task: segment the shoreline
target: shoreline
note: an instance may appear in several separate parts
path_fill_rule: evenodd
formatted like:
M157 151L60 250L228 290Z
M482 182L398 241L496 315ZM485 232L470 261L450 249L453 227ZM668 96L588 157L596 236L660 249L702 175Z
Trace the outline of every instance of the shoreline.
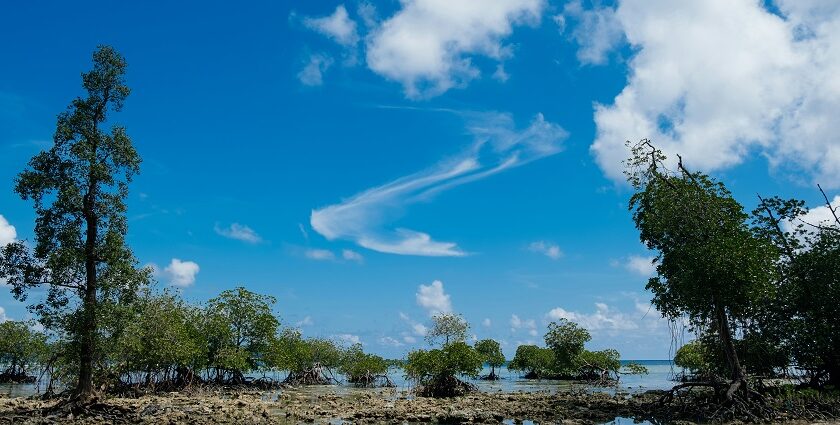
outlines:
M334 391L313 391L307 388L295 388L274 392L247 390L214 390L191 394L178 392L132 398L110 397L100 405L101 409L81 417L51 415L47 409L55 404L55 400L45 401L28 398L0 396L0 423L44 424L65 423L92 425L116 423L155 424L159 423L182 424L214 423L219 424L370 423L488 423L516 422L595 424L608 423L620 417L635 421L651 420L660 423L698 423L707 411L698 408L694 417L684 404L663 408L656 405L662 392L653 391L632 395L613 395L602 393L542 393L538 392L496 393L478 392L456 398L438 399L412 396L404 390L376 389L341 394ZM832 417L798 417L792 412L779 410L771 421L797 424L808 423L838 423L836 411ZM717 423L742 423L736 417Z

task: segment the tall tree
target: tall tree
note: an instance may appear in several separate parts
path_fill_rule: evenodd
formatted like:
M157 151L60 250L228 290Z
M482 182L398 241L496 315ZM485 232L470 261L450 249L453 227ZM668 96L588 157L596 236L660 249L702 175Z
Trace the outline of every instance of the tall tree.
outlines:
M141 160L124 128L116 124L105 130L109 113L120 111L130 91L124 80L127 61L111 47L102 45L93 53L93 69L82 74L82 84L87 96L76 98L58 118L52 147L32 158L27 169L17 176L15 190L24 200L33 200L36 216L34 248L30 251L26 244L19 242L7 245L0 256L0 277L7 278L16 299L24 301L32 288L48 287L46 297L30 307L46 327L63 333L71 342L78 360L78 378L75 391L76 401L89 401L95 394L94 378L100 317L109 305L122 303L133 297L138 286L149 281L149 270L137 269L137 262L125 241L127 229L125 200L131 178L138 173Z
M759 298L770 294L775 273L774 259L778 257L776 250L766 238L756 237L750 228L747 214L723 184L702 173L688 171L680 158L676 171L668 170L665 156L648 141L644 140L632 147L632 157L626 162L628 179L637 192L630 199L630 208L642 242L657 253L657 275L649 280L647 287L653 294L653 303L664 316L672 319L687 318L694 327L701 330L711 328L716 332L733 381L724 394L729 399L738 389L746 390L746 377L735 348L734 337L737 325L751 317L751 309Z
M245 381L244 372L260 368L268 351L279 324L278 320L271 311L276 301L274 297L251 292L242 287L238 287L232 290L227 290L209 301L205 311L204 333L209 342L209 365L216 370L216 380L223 381L228 373L232 382L241 383Z
M462 342L466 341L470 327L467 321L461 315L449 313L445 313L432 316L432 326L425 337L428 343L433 345L438 344L445 346L455 342Z
M817 387L830 384L836 387L840 386L840 328L836 324L836 319L840 314L840 206L832 203L820 186L825 201L826 221L813 222L803 202L798 200L783 200L777 197L767 199L761 198L759 206L754 212L756 223L756 233L772 240L782 254L777 265L779 270L778 294L765 310L766 314L756 324L757 334L770 340L771 345L788 351L798 368L805 370L810 376L810 385ZM761 360L766 363L767 356L763 355Z
M491 367L491 373L484 379L491 380L497 380L498 378L495 372L496 368L503 366L505 361L505 358L500 346L499 342L492 339L486 339L475 342L475 350L482 356L482 360Z

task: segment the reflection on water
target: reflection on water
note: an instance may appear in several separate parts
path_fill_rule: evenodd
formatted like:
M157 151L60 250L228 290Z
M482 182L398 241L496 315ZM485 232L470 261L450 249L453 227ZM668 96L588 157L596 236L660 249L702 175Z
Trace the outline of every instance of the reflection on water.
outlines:
M567 381L541 380L531 380L523 379L516 374L503 369L496 372L503 378L497 381L470 380L483 392L547 392L552 393L579 390L586 388L583 384ZM671 361L664 360L635 361L646 367L650 373L646 375L623 375L616 388L591 389L597 391L629 393L641 392L654 389L669 389L675 384L672 380L674 370ZM355 388L351 386L338 385L307 387L304 392L311 392L313 396L328 393L352 396L365 394L369 394L375 390ZM400 393L404 393L412 389L411 383L405 379L403 371L395 367L390 373L392 380L397 387L393 389L378 389L374 391L394 396ZM29 396L38 393L38 387L33 384L0 384L0 394L7 394L13 397ZM282 380L284 374L270 374L271 379ZM276 398L277 392L266 393L266 399ZM625 424L634 422L622 422L619 417L614 424ZM490 374L489 368L485 368L481 375ZM254 374L253 377L262 377L264 374Z

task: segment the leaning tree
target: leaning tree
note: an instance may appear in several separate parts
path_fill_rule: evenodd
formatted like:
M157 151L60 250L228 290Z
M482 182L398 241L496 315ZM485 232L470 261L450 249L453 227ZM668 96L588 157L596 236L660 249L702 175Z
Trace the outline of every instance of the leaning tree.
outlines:
M85 403L93 399L97 391L95 385L96 365L102 363L100 344L102 315L135 295L138 287L149 280L148 270L138 268L136 259L124 240L127 230L125 199L131 179L138 173L141 160L123 126L113 125L106 129L110 112L119 112L130 91L125 81L126 60L111 47L101 46L93 53L93 69L81 75L86 96L74 99L66 111L59 114L52 148L36 155L16 180L15 192L25 200L32 200L37 218L34 231L35 239L32 246L20 241L7 245L0 256L0 278L6 278L16 299L24 302L31 291L46 287L47 293L30 307L45 327L67 337L78 369L72 401Z
M775 273L776 249L764 238L756 237L749 225L749 217L723 184L702 173L687 170L680 157L671 171L666 157L646 139L632 146L632 156L626 163L628 180L636 191L631 198L629 207L642 242L657 253L656 276L650 279L646 287L653 293L653 304L664 316L673 320L686 319L697 330L712 329L716 334L730 374L731 384L720 392L728 400L738 391L747 391L746 374L736 351L734 340L738 325L749 319L752 313L751 307L762 297L770 294Z

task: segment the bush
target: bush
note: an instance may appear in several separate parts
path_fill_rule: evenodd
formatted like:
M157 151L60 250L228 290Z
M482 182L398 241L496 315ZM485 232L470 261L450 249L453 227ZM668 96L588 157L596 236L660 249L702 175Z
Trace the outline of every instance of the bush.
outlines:
M19 321L0 322L0 365L5 365L5 369L0 374L0 383L9 383L34 382L35 377L30 375L28 369L30 365L36 364L47 350L46 338L42 333L33 331L31 327L32 323Z
M493 380L499 379L495 372L497 367L501 367L505 363L505 358L500 345L497 341L490 339L484 339L475 343L475 349L482 356L482 361L491 367L491 373L482 379Z
M517 349L514 358L508 365L508 369L512 371L524 372L524 377L530 379L539 379L544 377L548 377L554 374L555 360L554 351L548 348L542 348L535 345L520 345Z
M483 364L481 355L473 348L464 342L458 341L449 344L440 349L424 350L417 350L409 353L405 368L406 376L418 383L420 395L435 397L449 397L461 395L474 389L472 385L458 379L457 376L477 377L481 370Z
M385 386L394 386L387 375L389 367L388 363L381 357L376 355L364 353L361 344L353 344L344 354L338 371L347 377L348 382L358 386L366 387Z

